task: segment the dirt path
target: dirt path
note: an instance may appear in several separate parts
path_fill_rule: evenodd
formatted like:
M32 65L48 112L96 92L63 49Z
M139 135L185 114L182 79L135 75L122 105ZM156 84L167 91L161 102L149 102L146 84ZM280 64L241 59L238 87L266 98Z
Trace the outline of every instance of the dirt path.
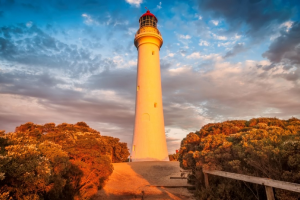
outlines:
M178 162L162 162L150 161L148 162L118 163L113 164L114 166L114 171L106 185L103 190L99 191L97 195L96 200L106 200L139 199L143 199L147 200L154 199L172 199L176 200L185 199L194 199L192 194L185 188L178 187L179 186L188 186L186 179L170 179L170 177L180 177L180 168ZM155 187L157 186L178 186L177 188Z

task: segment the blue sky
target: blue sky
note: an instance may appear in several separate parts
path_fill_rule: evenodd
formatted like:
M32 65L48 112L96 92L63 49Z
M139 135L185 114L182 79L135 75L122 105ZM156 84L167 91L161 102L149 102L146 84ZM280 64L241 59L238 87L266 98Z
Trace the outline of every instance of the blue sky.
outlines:
M0 130L13 131L16 126L29 121L40 124L51 122L60 123L75 123L83 120L103 135L118 137L130 147L133 131L135 100L137 51L133 43L135 32L139 29L138 19L146 11L145 6L158 18L158 28L165 40L160 52L165 123L169 153L174 152L179 146L181 139L189 132L198 130L206 123L237 119L250 119L254 117L276 117L284 119L292 117L300 117L300 44L299 1L267 0L204 0L168 1L124 0L106 1L98 0L50 1L0 0Z

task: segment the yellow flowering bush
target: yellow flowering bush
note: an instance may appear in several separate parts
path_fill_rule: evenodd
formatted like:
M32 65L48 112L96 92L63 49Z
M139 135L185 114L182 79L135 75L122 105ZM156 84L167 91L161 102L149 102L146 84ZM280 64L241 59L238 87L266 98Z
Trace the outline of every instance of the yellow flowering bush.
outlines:
M34 200L49 199L53 200L68 199L91 199L104 185L106 181L113 171L112 162L119 162L126 161L129 154L127 144L121 142L116 138L105 136L101 136L99 132L91 128L84 122L79 122L76 124L70 124L64 123L56 126L53 122L43 125L37 125L30 122L16 128L15 132L6 134L1 130L0 135L0 200L5 199L22 199Z
M179 157L180 165L185 169L191 169L196 177L199 183L203 183L203 177L200 172L204 169L219 170L236 173L279 180L296 183L300 183L300 120L295 118L287 120L280 120L276 118L256 118L248 121L238 120L228 121L221 123L208 124L202 127L201 130L194 133L190 133L182 140ZM201 199L263 199L265 198L265 192L263 187L258 185L231 180L214 176L210 176L210 182L212 186L213 190L205 189L202 184L196 184L198 191L198 197ZM276 189L275 194L277 199L296 199L300 198L299 194L287 191ZM191 140L188 138L198 138ZM212 190L220 192L212 192Z

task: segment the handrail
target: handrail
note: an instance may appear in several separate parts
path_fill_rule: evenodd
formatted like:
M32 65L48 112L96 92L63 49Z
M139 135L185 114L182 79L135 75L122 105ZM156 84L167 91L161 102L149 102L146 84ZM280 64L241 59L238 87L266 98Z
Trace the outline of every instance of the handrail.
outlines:
M227 172L223 171L213 170L207 170L203 169L205 184L206 188L209 188L209 183L207 174L209 174L237 180L263 185L265 186L267 197L268 200L272 200L276 199L274 198L273 187L276 188L287 190L300 193L300 184L293 183L281 181L265 178L251 176L240 174Z

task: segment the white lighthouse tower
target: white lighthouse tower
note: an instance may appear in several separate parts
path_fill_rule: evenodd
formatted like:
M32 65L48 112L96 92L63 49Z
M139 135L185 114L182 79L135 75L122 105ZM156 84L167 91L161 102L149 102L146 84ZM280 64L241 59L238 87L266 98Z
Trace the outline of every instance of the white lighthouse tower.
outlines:
M140 27L135 36L134 43L138 51L137 78L135 120L134 132L131 156L133 162L142 161L169 161L166 141L164 123L163 108L162 97L161 80L160 65L159 50L163 43L162 37L157 27L157 19L149 10L139 18Z

